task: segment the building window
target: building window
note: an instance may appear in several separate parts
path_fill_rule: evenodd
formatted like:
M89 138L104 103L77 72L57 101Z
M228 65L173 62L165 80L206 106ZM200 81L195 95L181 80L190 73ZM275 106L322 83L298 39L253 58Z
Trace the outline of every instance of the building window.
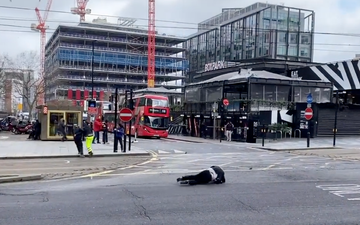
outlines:
M298 51L297 53L297 47L295 46L290 46L288 50L288 55L291 56L297 56L298 54L297 55Z
M309 49L307 48L301 48L300 51L300 57L309 57Z
M278 39L279 43L286 43L287 41L286 32L279 32L278 35Z
M307 35L301 35L301 41L300 39L301 43L302 44L309 45L310 43L310 39L309 35L305 34Z
M277 48L277 54L280 55L286 55L286 46L284 45L279 45Z
M290 34L290 44L298 44L298 35L296 34Z

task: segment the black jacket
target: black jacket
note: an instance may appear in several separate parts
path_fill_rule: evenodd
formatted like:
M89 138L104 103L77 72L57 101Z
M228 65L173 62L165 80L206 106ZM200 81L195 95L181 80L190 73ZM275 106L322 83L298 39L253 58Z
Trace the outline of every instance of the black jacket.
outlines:
M83 136L85 137L94 135L93 134L91 127L87 124L85 123L83 129L84 131Z
M82 140L82 138L84 134L84 130L79 127L78 127L74 129L74 140Z
M226 182L225 177L225 172L218 166L211 166L211 167L215 172L217 174L217 178L215 179L214 183L219 184L224 183Z

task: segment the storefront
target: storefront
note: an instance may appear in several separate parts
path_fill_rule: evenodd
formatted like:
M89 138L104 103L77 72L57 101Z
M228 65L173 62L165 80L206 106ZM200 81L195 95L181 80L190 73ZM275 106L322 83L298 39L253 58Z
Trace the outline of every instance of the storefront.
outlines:
M79 106L73 106L51 105L47 105L45 106L40 106L36 108L39 110L39 120L41 124L41 140L61 140L62 136L58 132L58 127L61 120L64 119L65 125L65 130L68 140L73 140L74 130L74 124L78 124L78 125L82 126L83 116L83 107Z

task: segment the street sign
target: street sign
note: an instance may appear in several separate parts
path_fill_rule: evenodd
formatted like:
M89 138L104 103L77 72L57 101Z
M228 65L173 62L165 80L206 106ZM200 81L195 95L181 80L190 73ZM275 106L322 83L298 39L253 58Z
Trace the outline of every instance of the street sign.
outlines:
M305 110L305 114L304 115L306 120L311 120L313 117L313 112L312 108L306 108Z
M307 97L307 103L310 104L313 102L313 98L311 93L309 93Z
M229 104L229 100L227 99L223 99L223 105L228 106Z
M132 109L131 111L129 108L122 108L119 113L120 120L123 122L128 122L132 119L133 115Z
M88 107L88 110L87 111L89 115L97 115L98 113L98 108L96 107Z

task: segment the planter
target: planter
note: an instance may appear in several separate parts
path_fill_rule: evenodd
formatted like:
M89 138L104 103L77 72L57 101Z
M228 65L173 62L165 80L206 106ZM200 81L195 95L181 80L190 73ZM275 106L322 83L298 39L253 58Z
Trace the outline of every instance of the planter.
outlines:
M272 133L266 133L266 139L273 139L273 140L277 139L281 139L281 133L279 132L274 133L276 132L274 132L270 132Z

